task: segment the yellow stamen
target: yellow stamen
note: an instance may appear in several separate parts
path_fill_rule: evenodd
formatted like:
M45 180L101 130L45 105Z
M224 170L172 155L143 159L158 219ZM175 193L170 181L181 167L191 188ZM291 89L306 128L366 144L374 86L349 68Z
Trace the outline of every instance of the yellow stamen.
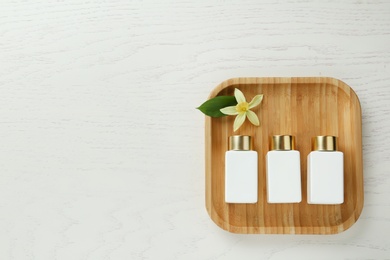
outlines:
M245 112L249 110L249 104L247 102L244 102L237 104L236 107L237 112L242 113L240 112Z

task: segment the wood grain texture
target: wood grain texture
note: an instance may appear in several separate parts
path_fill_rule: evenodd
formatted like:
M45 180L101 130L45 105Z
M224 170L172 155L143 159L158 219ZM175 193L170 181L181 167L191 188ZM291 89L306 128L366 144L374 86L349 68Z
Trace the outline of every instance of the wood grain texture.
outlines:
M383 140L390 140L390 48L390 2L386 0L262 1L255 0L241 1L138 1L118 0L110 1L2 0L0 7L0 260L85 260L160 259L164 260L279 259L388 259L390 254L390 173L390 146ZM226 232L214 224L205 210L204 157L204 116L194 108L205 101L213 88L225 79L236 77L278 77L329 76L338 78L354 88L361 102L363 123L364 185L365 205L359 220L347 231L334 236L243 235Z
M257 94L264 94L263 102L260 108L252 109L258 114L261 124L258 128L247 122L236 132L232 132L234 117L211 118L207 116L205 130L206 134L206 206L210 216L216 224L222 228L235 233L307 234L333 234L341 232L347 229L356 222L362 210L364 197L363 188L362 130L361 111L359 100L354 91L346 84L336 79L328 78L238 78L225 81L216 87L210 94L210 98L220 95L233 95L235 88L241 89L249 100ZM338 149L344 153L344 203L340 205L313 205L307 204L307 156L311 150L311 136L328 135L338 136ZM269 140L272 135L292 135L296 137L296 150L301 151L302 203L271 204L267 203L266 170L265 158L269 148ZM225 177L224 156L228 148L228 137L235 134L242 135L249 135L253 137L254 148L258 153L259 168L258 173L258 202L254 204L229 204L224 201L224 190Z

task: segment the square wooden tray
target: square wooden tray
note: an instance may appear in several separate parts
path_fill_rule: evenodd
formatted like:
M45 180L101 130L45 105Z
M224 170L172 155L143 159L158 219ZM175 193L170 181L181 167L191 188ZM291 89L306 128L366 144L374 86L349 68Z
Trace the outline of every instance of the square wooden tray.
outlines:
M206 208L212 220L223 229L235 233L284 234L334 234L344 231L354 224L360 215L363 205L362 128L360 103L356 94L348 85L339 80L332 78L235 78L223 82L212 91L209 98L221 95L233 95L234 88L239 88L249 101L257 94L265 94L262 104L253 110L259 117L261 126L255 127L247 120L238 131L233 132L233 126L234 116L215 118L206 117L205 135L206 161ZM338 136L338 149L344 153L344 203L340 205L307 205L307 156L311 150L311 137L319 135L333 135ZM266 197L265 162L265 157L269 149L269 137L277 134L287 134L296 136L296 149L300 151L301 157L302 202L294 204L269 204ZM228 137L235 134L248 135L253 137L254 150L258 152L259 169L258 174L258 204L227 204L224 200L224 155L228 148Z

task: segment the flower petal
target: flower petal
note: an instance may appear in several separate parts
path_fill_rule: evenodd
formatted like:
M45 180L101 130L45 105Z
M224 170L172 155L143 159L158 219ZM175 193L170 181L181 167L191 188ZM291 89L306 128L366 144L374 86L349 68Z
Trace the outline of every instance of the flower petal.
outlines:
M246 118L246 113L240 113L240 115L239 113L235 119L233 127L234 131L238 130L244 122Z
M237 103L241 103L246 102L245 96L243 94L239 89L235 88L234 93L234 95L236 99Z
M247 116L249 120L253 125L258 126L259 126L260 122L259 124L259 120L257 116L253 111L249 110L246 113Z
M228 107L227 107L220 109L221 112L226 115L237 115L238 113L236 109L236 106L230 106Z
M263 98L263 94L259 95L257 95L253 98L249 104L249 109L253 108L254 107L255 107L261 103Z

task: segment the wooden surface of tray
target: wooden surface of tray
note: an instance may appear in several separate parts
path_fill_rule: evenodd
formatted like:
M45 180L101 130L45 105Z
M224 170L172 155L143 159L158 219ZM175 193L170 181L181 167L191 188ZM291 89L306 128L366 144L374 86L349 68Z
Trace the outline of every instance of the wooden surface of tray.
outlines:
M206 208L212 220L223 229L235 233L288 234L334 234L344 231L354 224L362 211L364 198L363 185L362 138L362 123L360 103L356 94L350 87L341 81L333 78L317 77L310 78L235 78L223 82L212 91L209 98L221 95L234 95L234 88L240 89L249 101L257 94L265 94L262 104L252 110L260 117L260 127L254 126L247 120L238 131L233 132L233 126L234 116L215 118L206 117L205 133L206 163ZM311 137L319 135L331 135L338 136L338 149L344 153L344 203L340 205L307 205L307 156L311 150ZM301 157L302 202L294 204L268 204L266 196L266 186L265 157L269 149L269 137L279 134L296 136L296 149L300 151ZM228 148L228 137L235 134L248 135L252 136L254 149L258 152L258 202L254 204L227 204L224 200L224 173L225 153Z

